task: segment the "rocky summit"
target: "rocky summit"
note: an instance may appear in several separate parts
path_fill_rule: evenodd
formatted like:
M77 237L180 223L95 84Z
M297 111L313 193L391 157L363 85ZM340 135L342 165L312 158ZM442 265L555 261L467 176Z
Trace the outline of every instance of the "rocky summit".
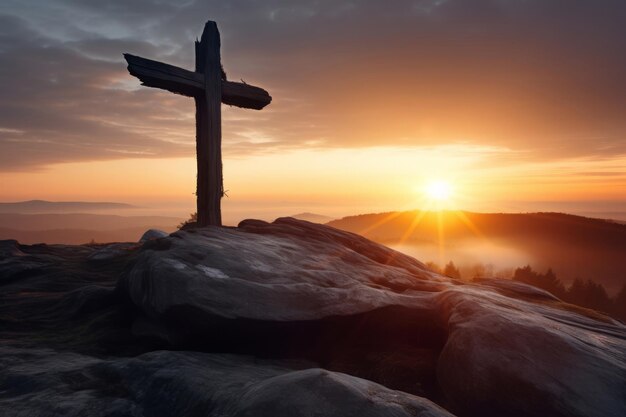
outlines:
M348 232L286 217L272 223L248 219L235 228L192 228L167 235L153 231L139 243L70 246L56 245L21 245L15 241L0 241L0 416L396 416L626 416L626 325L601 314L565 303L541 289L506 280L459 281L433 273L419 261Z

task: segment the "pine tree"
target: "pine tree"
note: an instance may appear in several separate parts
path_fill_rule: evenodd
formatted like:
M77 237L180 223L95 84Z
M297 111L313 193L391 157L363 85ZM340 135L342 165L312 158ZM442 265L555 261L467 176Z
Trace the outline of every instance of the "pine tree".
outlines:
M622 288L613 301L613 312L615 317L621 320L626 322L626 283L622 287Z
M543 288L550 292L557 297L562 298L566 294L566 290L564 285L561 281L556 275L550 267L547 272L541 277Z
M443 273L445 275L452 278L461 279L461 274L459 270L451 260L447 265L446 263Z

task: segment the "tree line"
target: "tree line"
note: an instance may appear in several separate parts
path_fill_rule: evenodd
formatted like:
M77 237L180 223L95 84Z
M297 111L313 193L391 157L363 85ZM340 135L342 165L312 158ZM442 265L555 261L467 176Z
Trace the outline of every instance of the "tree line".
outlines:
M537 272L529 265L493 274L493 265L476 264L470 271L470 280L487 277L494 277L504 279L510 279L528 284L546 290L562 300L569 303L596 310L605 313L626 322L626 284L624 284L618 294L614 298L609 296L604 286L591 279L576 278L568 287L559 279L551 267L544 273ZM452 278L463 279L461 271L451 260L443 268L432 262L426 263L427 268Z

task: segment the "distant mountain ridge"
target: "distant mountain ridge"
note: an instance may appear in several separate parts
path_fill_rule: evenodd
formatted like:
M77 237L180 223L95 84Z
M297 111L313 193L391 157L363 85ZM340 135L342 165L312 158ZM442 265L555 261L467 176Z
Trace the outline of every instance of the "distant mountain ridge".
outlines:
M0 202L0 213L19 213L24 214L47 213L90 212L95 211L138 208L135 206L127 203L109 202L81 202L77 201L63 202L57 202L42 200L28 200L30 201L12 202Z
M183 219L175 217L157 216L126 216L85 213L17 214L9 213L0 213L0 239L14 239L26 244L41 243L83 244L93 241L100 243L111 242L137 241L146 230L154 228L170 232L174 231Z
M336 219L329 216L308 212L304 212L300 213L290 216L288 216L296 219L308 221L314 223L325 224Z
M0 227L0 240L14 240L26 244L37 244L41 243L52 244L61 244L78 245L90 243L134 242L137 242L146 231L151 228L164 229L163 227L150 227L141 226L122 229L108 230L65 229L35 230L19 230ZM167 230L166 231L171 232L174 230Z
M0 213L0 228L7 228L28 231L36 231L58 229L85 229L97 231L108 231L116 229L121 229L140 226L145 227L164 226L168 228L174 227L180 223L183 219L177 217L159 216L126 216L103 214L79 213L24 214Z

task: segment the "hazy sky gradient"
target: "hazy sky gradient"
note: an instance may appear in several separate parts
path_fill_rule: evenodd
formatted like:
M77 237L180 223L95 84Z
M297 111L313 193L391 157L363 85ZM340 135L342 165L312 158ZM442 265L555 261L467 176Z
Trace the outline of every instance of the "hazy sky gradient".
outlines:
M259 112L224 107L225 182L232 199L250 201L274 198L317 205L331 200L366 209L376 201L382 207L418 202L411 189L432 177L444 177L457 183L459 198L465 206L501 209L507 201L609 201L612 208L626 197L626 2L619 0L475 0L319 1L3 0L0 9L0 199L46 198L156 198L193 200L195 135L193 100L141 86L127 73L121 53L128 52L193 69L193 43L207 19L217 20L222 36L222 59L229 78L263 86L275 97L271 105ZM119 184L107 171L125 169ZM178 182L165 173L176 169Z

